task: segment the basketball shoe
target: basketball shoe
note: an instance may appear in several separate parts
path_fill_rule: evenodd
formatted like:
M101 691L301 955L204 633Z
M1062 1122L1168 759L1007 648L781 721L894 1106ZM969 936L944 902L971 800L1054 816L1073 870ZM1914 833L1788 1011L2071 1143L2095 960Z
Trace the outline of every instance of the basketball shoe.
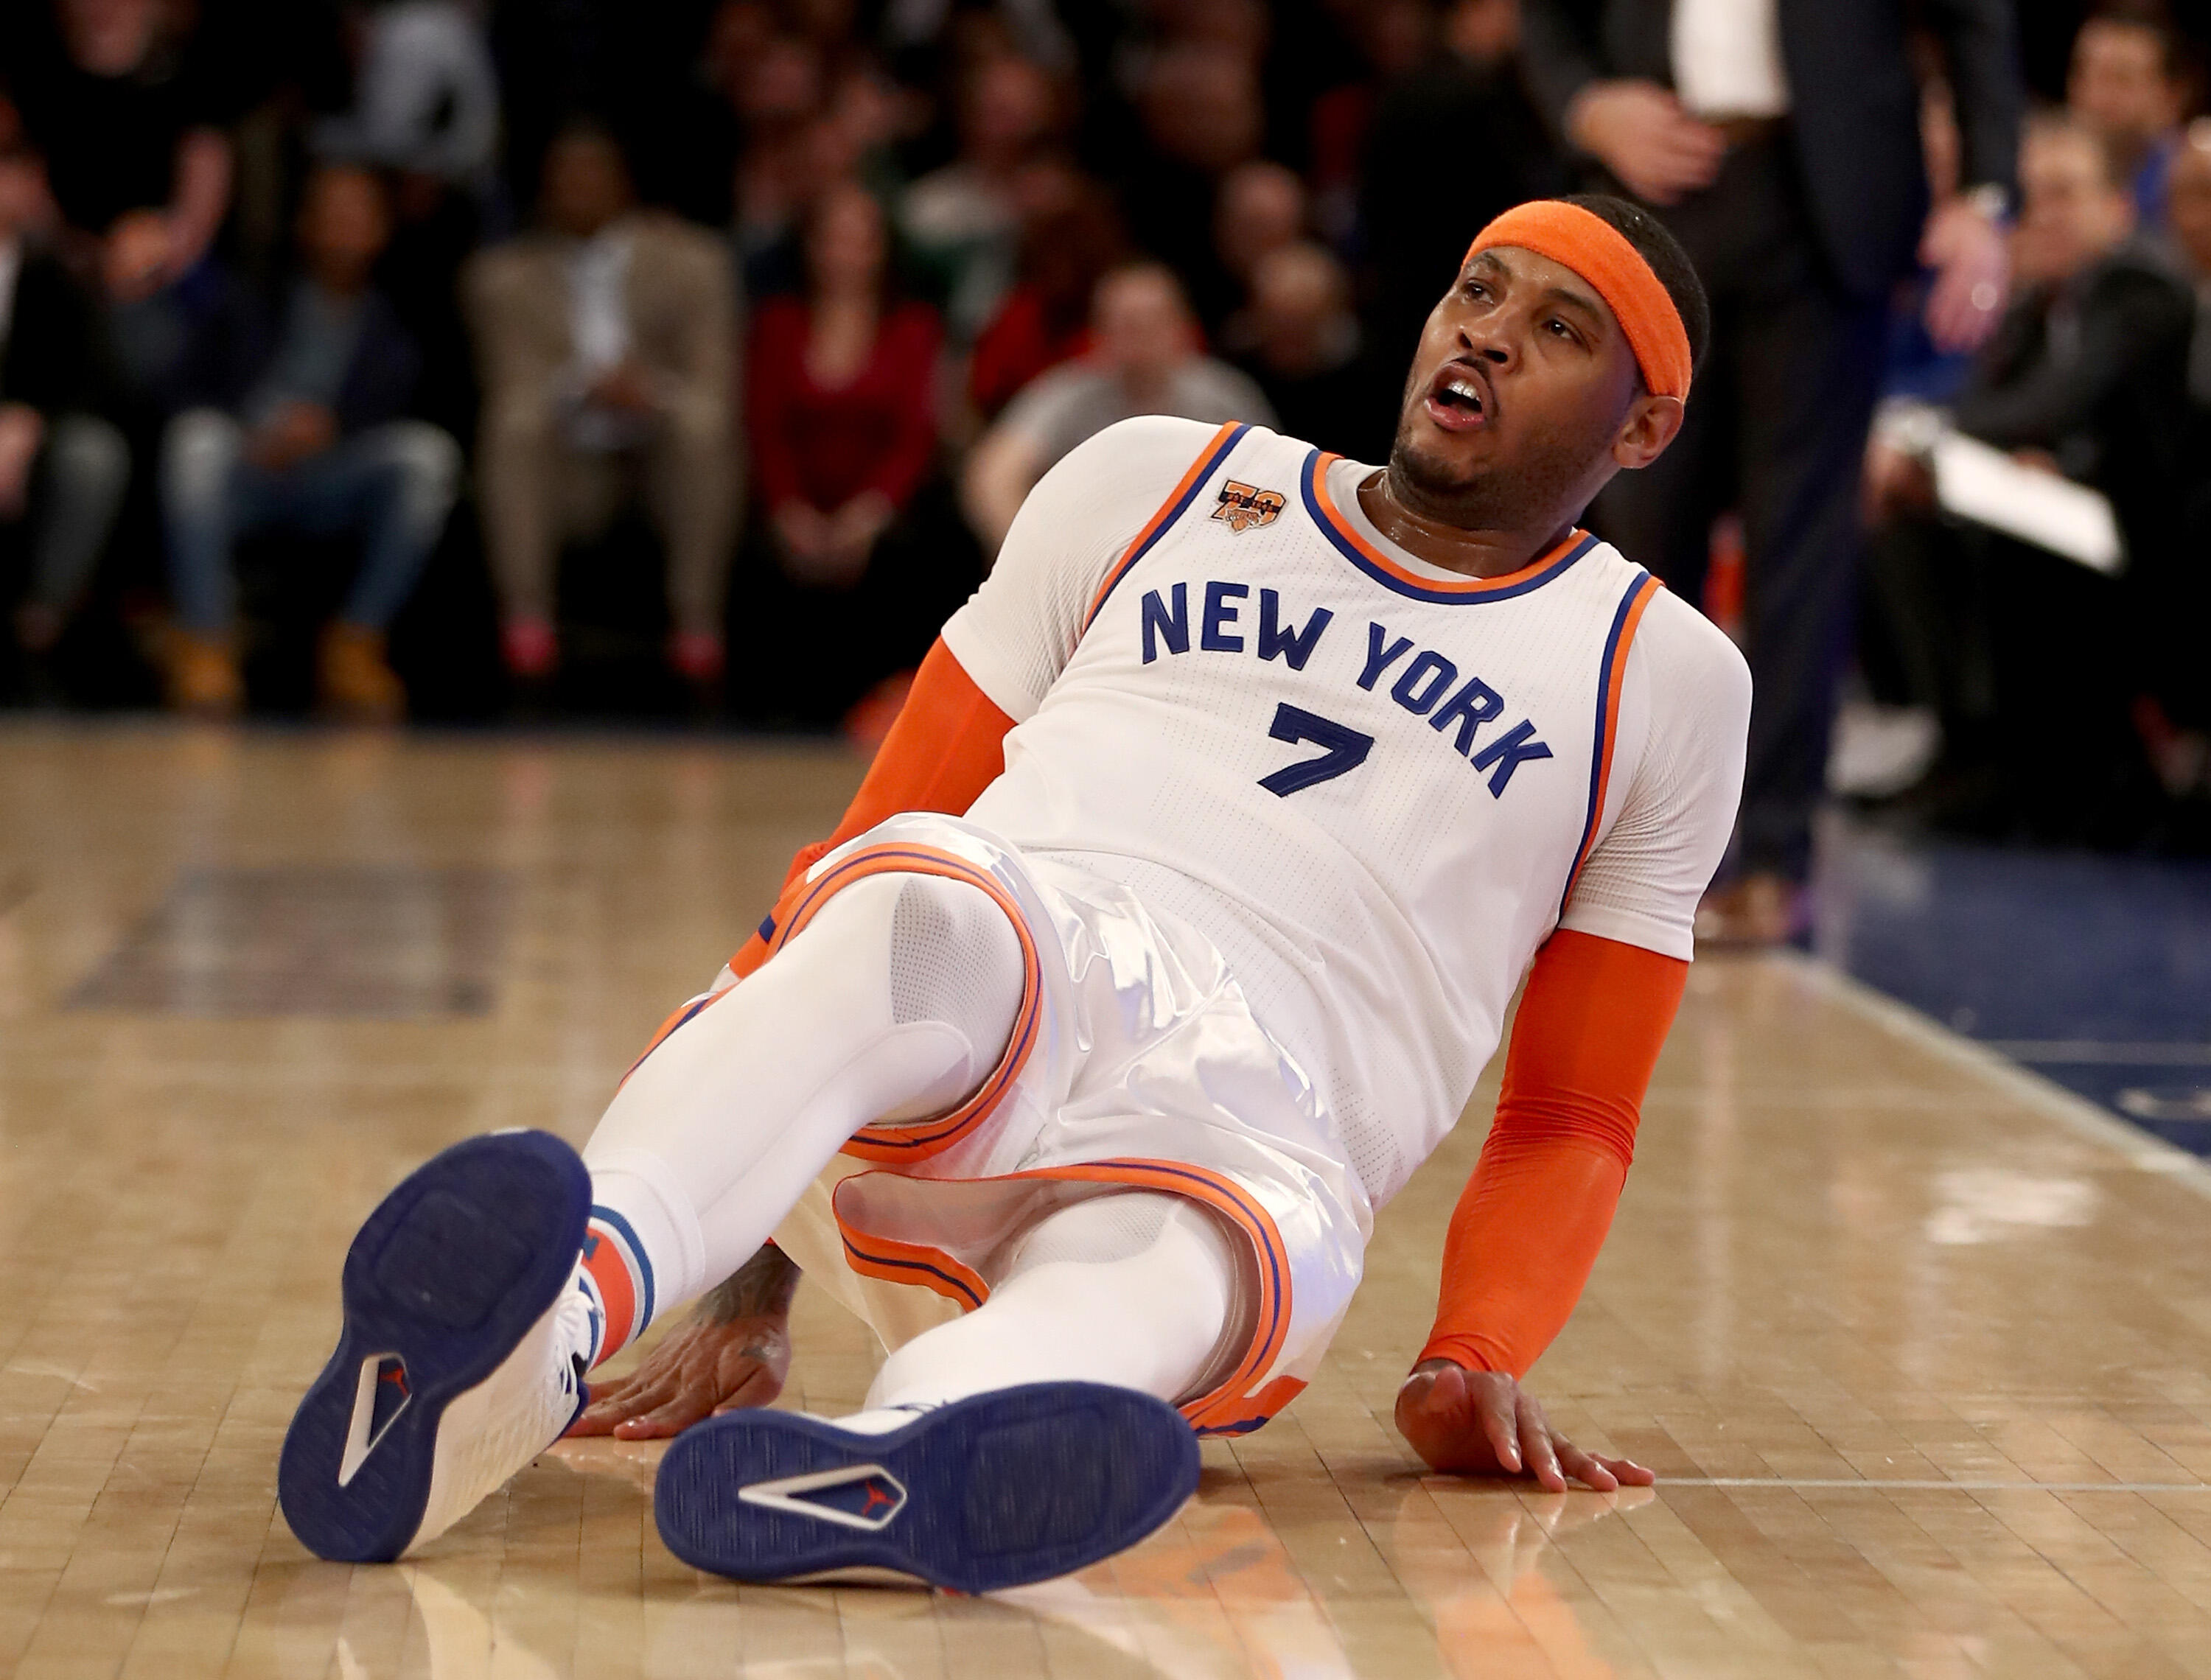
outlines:
M410 1175L373 1212L351 1244L342 1275L343 1326L337 1348L297 1408L280 1457L278 1490L285 1520L308 1550L334 1562L388 1562L436 1538L559 1438L587 1401L584 1381L600 1334L597 1308L578 1274L591 1199L590 1176L573 1149L547 1133L516 1131L472 1139L447 1150Z
M1172 1406L1131 1389L1071 1381L1008 1387L926 1408L893 1408L837 1422L770 1409L731 1411L703 1421L677 1436L666 1452L656 1479L655 1514L663 1541L682 1561L717 1574L759 1582L885 1571L972 1594L1064 1575L1135 1544L1166 1522L1197 1486L1200 1455L1191 1427Z

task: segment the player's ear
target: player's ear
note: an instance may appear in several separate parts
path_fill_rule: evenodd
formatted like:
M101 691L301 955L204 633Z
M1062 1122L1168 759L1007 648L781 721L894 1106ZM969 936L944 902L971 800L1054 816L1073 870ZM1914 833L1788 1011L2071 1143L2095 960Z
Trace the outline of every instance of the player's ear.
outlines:
M1638 392L1615 438L1611 454L1618 466L1630 470L1643 468L1657 459L1679 433L1685 414L1684 402L1679 397Z

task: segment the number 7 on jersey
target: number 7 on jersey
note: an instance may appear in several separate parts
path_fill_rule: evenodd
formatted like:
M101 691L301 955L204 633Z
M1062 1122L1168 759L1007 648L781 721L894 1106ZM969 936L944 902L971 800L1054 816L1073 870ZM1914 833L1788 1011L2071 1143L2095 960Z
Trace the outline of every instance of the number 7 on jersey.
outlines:
M1346 774L1364 763L1375 742L1373 736L1283 702L1278 707L1269 733L1271 739L1291 743L1311 742L1327 749L1318 757L1296 762L1259 779L1259 785L1281 798Z

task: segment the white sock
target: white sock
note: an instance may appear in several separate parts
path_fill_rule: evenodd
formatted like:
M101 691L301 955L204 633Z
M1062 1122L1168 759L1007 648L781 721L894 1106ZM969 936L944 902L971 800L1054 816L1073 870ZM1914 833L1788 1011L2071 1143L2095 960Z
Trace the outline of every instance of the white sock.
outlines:
M863 1126L881 1119L918 1117L950 1109L978 1086L1003 1057L1021 1000L1026 970L1017 935L997 903L975 885L941 877L888 873L864 877L841 890L763 967L677 1028L631 1073L583 1151L594 1183L593 1238L621 1252L622 1267L585 1258L607 1286L608 1355L641 1332L646 1322L698 1296L749 1259L845 1142ZM614 1320L625 1278L639 1296L627 1327Z

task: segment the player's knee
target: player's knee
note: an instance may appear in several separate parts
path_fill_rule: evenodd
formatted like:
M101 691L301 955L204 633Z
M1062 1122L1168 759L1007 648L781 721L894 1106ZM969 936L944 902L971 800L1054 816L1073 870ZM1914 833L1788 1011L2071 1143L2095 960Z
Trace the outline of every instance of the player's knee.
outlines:
M950 1059L936 1076L876 1119L900 1121L934 1114L964 1099L1004 1056L1022 1002L1027 971L1019 935L996 900L974 885L939 876L886 872L862 877L839 888L761 972L807 998L809 1008L853 1025L868 1022L916 1050L928 1043Z
M1027 973L1020 941L1005 910L988 893L968 883L936 875L896 875L900 888L890 917L889 975L893 1019L900 1024L930 1021L950 1026L962 1034L971 1047L972 1065L985 1068L1003 1058L1021 1006Z

